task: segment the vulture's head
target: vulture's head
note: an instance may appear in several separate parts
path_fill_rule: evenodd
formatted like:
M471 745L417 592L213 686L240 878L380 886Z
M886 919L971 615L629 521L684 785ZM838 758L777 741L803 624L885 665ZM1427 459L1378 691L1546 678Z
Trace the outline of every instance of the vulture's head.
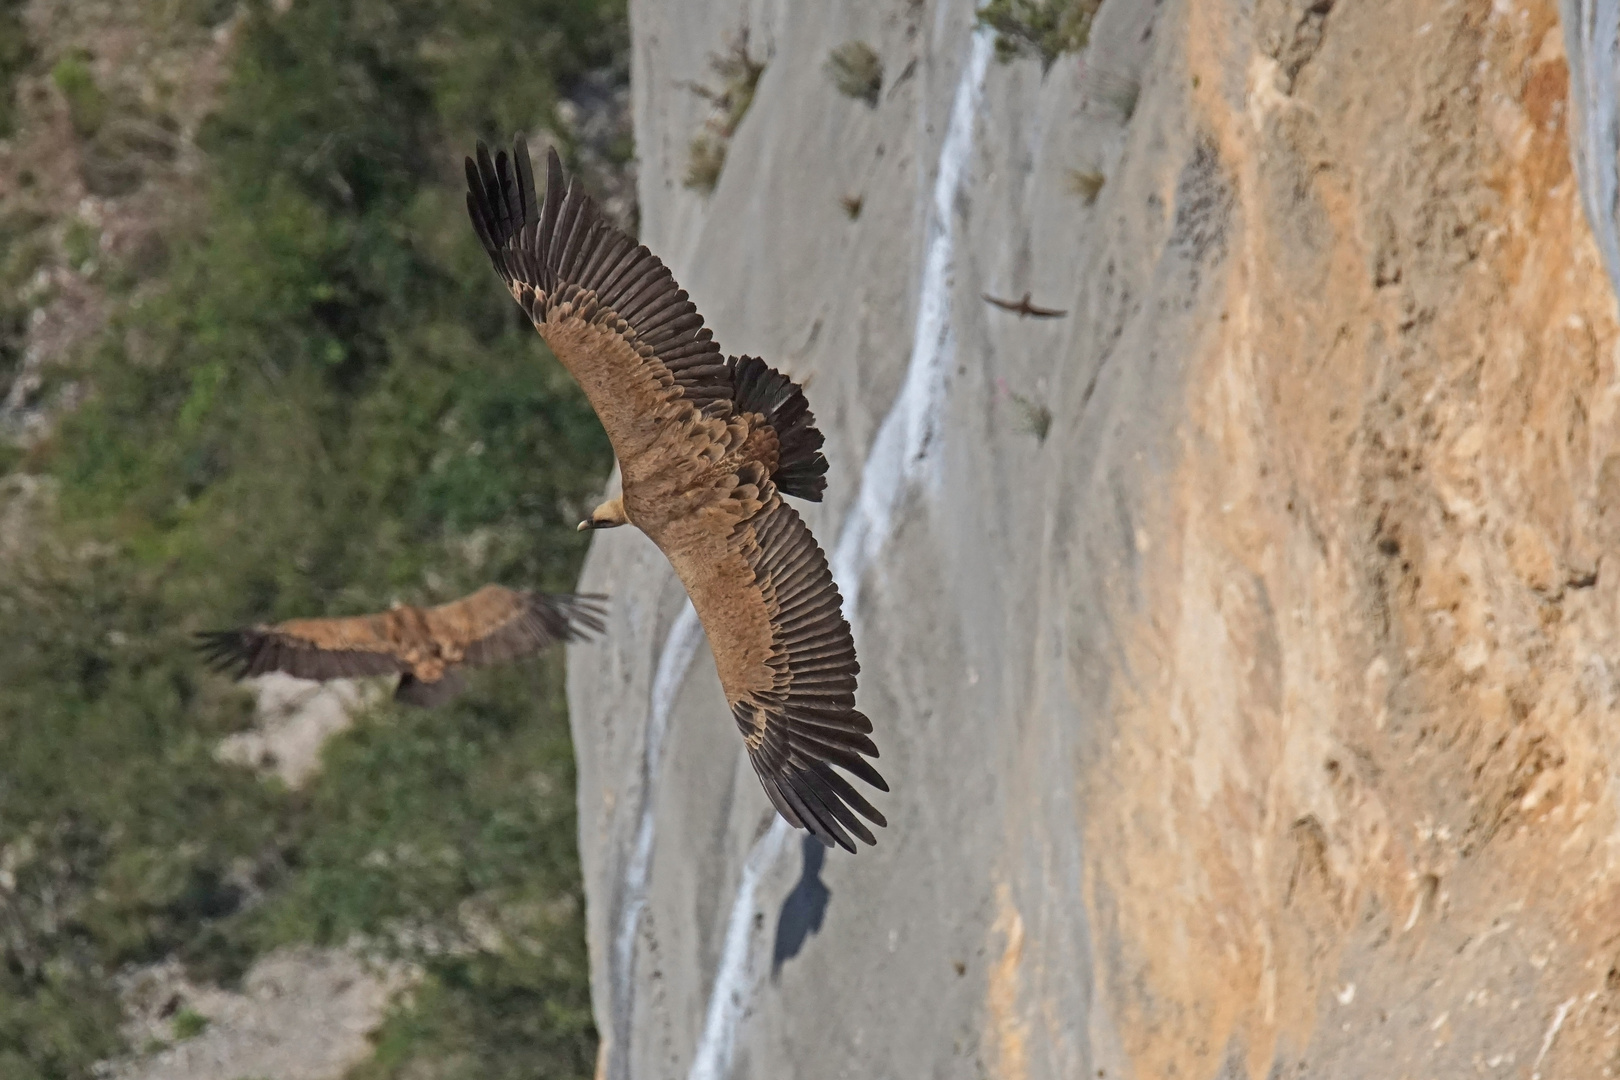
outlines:
M621 496L602 503L591 512L590 516L579 524L578 531L610 528L622 525L627 523Z

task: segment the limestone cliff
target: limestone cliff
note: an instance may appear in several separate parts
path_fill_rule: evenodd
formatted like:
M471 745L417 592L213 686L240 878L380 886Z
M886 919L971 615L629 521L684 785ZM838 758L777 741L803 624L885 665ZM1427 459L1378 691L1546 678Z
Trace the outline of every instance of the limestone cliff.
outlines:
M607 1077L1606 1077L1620 1054L1620 633L1620 510L1620 384L1616 303L1571 160L1574 128L1599 236L1614 235L1612 5L1548 0L1107 0L1083 55L999 64L967 1L830 5L638 0L632 11L643 238L669 261L729 352L758 352L806 381L833 462L828 502L807 515L833 558L864 665L860 692L894 789L877 849L809 864L757 789L682 592L657 550L630 529L599 536L583 584L616 594L612 636L570 656L595 999ZM707 56L743 25L764 72L711 196L683 188L689 142L711 107L685 86L705 79ZM855 38L876 48L886 76L875 107L838 94L823 68L830 50ZM1066 318L1023 321L979 299L1028 292Z

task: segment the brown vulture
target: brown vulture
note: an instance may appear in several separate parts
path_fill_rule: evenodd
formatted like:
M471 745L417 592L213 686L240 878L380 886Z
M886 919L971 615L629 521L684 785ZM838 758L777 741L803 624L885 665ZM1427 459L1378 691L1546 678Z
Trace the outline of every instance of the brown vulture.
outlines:
M1012 301L996 297L988 293L982 294L982 299L993 305L1024 317L1047 318L1058 318L1067 315L1066 310L1053 309L1036 306L1032 302L1032 294L1027 290L1019 301Z
M491 583L461 599L434 607L399 606L382 613L349 617L296 619L275 624L200 633L197 647L216 669L240 678L278 671L300 678L316 680L400 674L395 699L427 708L448 701L464 687L461 668L493 665L537 653L559 641L579 640L603 628L603 596L563 595L511 590Z
M765 792L782 817L826 843L855 851L853 838L876 843L862 817L882 827L886 820L837 768L885 792L888 784L866 758L878 756L870 721L854 707L858 660L825 555L785 495L819 502L826 484L822 440L801 388L757 357L724 357L691 301L659 259L607 221L576 183L566 183L555 150L549 154L544 202L538 202L527 147L519 136L510 157L481 145L466 164L469 214L494 266L555 356L580 384L606 429L621 468L622 495L596 508L581 529L634 524L660 547L679 575L704 626L726 697Z

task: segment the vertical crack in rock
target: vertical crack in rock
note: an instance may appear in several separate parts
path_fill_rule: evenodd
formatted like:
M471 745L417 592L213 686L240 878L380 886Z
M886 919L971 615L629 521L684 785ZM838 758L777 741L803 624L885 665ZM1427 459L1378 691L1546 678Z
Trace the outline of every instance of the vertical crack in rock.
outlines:
M1303 3L1295 1L1287 19L1291 24L1287 41L1278 40L1267 43L1266 51L1278 62L1285 80L1286 92L1292 94L1300 74L1321 47L1326 21L1334 6L1334 0L1307 0Z
M880 427L862 472L861 487L831 560L832 574L841 592L846 616L854 623L862 577L891 535L894 512L915 483L924 478L928 452L936 438L946 399L955 343L949 316L955 264L954 204L973 143L974 124L982 97L992 42L989 33L977 30L955 94L939 160L925 235L924 262L911 355L902 389ZM781 816L773 815L772 824L748 854L728 919L724 943L689 1080L724 1080L729 1074L738 1028L752 994L755 977L752 924L759 878L777 861L791 830Z

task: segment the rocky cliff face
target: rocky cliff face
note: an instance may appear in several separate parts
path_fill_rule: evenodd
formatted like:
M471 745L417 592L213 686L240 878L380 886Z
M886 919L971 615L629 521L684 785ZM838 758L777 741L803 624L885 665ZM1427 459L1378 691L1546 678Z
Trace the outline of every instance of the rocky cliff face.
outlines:
M758 791L681 589L656 549L630 529L599 536L583 584L615 593L613 634L570 659L596 1005L607 1076L1365 1077L1610 1075L1620 1053L1620 869L1617 862L1620 431L1616 304L1572 166L1571 129L1586 131L1587 204L1601 216L1613 203L1613 161L1604 180L1604 4L1476 0L1109 0L1084 55L1000 65L966 2L827 5L640 0L632 9L643 238L670 262L728 351L762 353L806 382L833 461L828 501L806 515L832 556L864 664L859 701L877 726L891 824L875 850L810 860ZM688 145L710 107L684 87L743 24L765 69L711 197L682 188ZM822 67L830 50L851 38L872 44L887 73L876 107L838 95ZM979 299L1028 291L1066 318L1023 321Z

